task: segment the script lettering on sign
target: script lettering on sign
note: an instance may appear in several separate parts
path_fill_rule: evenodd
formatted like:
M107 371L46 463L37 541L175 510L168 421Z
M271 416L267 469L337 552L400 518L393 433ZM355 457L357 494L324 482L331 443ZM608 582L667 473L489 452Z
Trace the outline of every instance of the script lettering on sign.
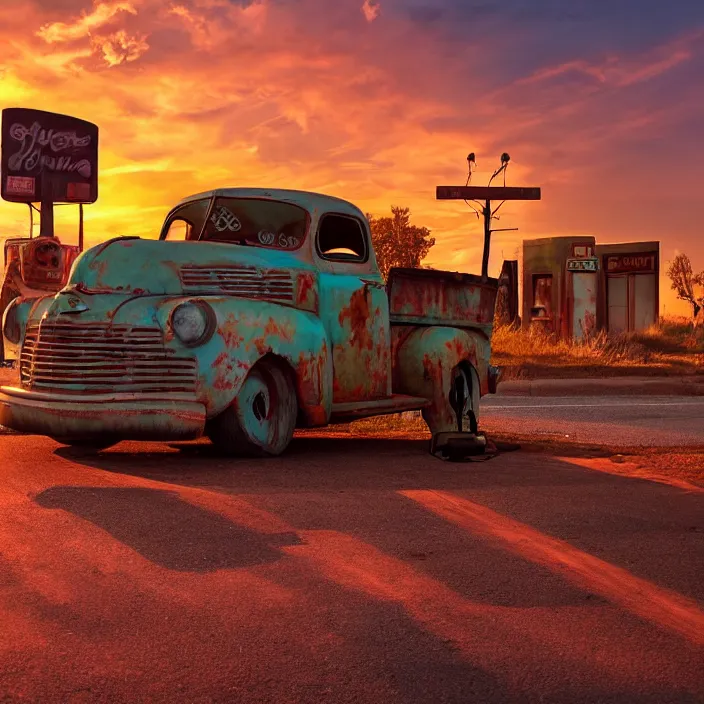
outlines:
M51 171L60 172L77 172L86 179L92 175L92 165L88 159L75 159L65 152L89 146L91 139L90 135L79 136L76 132L66 131L56 131L52 129L44 129L39 122L35 122L29 127L17 122L12 124L9 131L9 136L20 144L18 151L11 155L7 163L8 170L15 172L40 172L45 168Z

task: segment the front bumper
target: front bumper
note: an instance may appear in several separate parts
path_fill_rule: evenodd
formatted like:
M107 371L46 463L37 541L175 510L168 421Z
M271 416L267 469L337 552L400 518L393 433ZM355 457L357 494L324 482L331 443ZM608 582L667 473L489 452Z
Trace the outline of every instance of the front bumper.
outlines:
M199 438L204 432L206 415L204 405L183 394L153 396L130 394L76 396L72 395L34 392L12 387L0 387L0 424L20 432L43 435L61 439L90 439L181 440Z

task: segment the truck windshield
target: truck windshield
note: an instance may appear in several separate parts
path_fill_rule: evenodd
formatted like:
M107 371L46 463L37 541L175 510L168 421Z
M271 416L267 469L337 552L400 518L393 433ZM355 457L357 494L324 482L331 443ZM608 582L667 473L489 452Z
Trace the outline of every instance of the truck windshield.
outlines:
M210 200L196 201L185 205L171 215L165 239L177 239L213 241L289 250L297 249L304 243L309 223L308 214L304 209L291 203L253 198L237 198L218 197L210 210Z

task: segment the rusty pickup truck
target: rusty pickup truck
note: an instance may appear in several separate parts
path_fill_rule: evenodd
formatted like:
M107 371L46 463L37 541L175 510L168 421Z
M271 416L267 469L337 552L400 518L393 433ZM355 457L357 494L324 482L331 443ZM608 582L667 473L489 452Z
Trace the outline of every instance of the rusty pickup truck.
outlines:
M122 236L90 248L78 258L62 291L33 301L5 348L16 353L18 385L0 388L0 424L25 432L47 435L63 443L104 447L123 439L195 439L205 434L226 454L277 455L286 449L296 428L310 428L377 415L420 410L435 439L451 432L476 436L480 396L494 391L498 375L489 362L497 281L472 275L423 269L393 269L385 283L376 262L368 223L360 210L342 199L302 191L234 188L213 190L183 199L167 216L158 240Z

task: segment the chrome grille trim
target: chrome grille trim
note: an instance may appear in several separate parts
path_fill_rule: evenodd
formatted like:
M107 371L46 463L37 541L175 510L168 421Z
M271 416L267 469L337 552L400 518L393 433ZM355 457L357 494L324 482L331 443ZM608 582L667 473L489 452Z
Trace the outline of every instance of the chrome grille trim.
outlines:
M293 281L290 273L282 270L261 270L254 267L242 266L220 267L215 268L197 265L184 265L179 272L184 292L188 295L212 295L225 294L282 303L292 303L294 299Z
M22 387L36 391L50 391L68 393L143 393L160 392L194 394L196 388L197 364L195 359L176 357L174 351L165 347L162 331L158 328L102 323L68 323L42 322L28 327L20 355L20 378Z

